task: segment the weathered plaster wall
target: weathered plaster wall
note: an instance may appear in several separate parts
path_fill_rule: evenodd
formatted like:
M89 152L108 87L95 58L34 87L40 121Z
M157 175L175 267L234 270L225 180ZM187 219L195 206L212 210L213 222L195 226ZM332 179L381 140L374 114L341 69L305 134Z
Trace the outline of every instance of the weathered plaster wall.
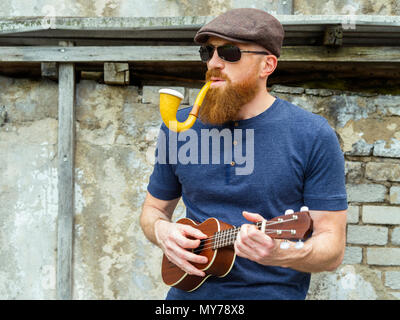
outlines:
M110 86L86 80L77 84L76 113L77 142L76 157L76 206L73 266L73 299L163 299L168 288L161 283L160 272L161 251L146 240L140 229L138 219L152 165L156 139L161 121L158 109L158 87ZM323 89L310 89L273 86L272 93L327 118L338 134L346 157L346 177L350 203L346 254L343 264L334 272L314 274L308 299L400 299L400 139L399 135L400 97L393 95L355 93ZM7 115L5 123L1 122L0 131L0 293L1 299L55 299L57 188L57 84L47 80L31 80L0 77L0 107L4 105ZM186 95L186 102L192 104L198 89L176 88ZM180 202L174 219L184 216L184 205Z
M400 1L396 0L386 0L382 1L368 0L330 0L326 1L294 0L294 14L330 14L353 15L368 15L372 14L377 15L400 15Z
M77 87L76 126L77 130L76 163L76 204L73 275L73 299L131 299L160 298L165 287L160 283L159 274L160 253L144 237L137 222L151 169L151 158L160 123L157 106L153 104L142 104L137 87L115 87L97 84L91 81L81 81ZM0 106L4 105L7 113L6 121L0 128L0 262L0 297L4 299L55 299L57 201L57 109L58 89L57 84L50 81L16 80L0 77Z
M58 196L57 191L57 168L54 161L57 154L57 121L54 116L57 111L57 98L54 94L55 86L41 81L15 80L0 77L0 106L6 106L8 116L7 123L0 126L0 281L0 296L4 299L43 299L54 296L56 252L56 224ZM46 100L46 104L41 103Z
M167 16L198 16L217 15L231 8L252 7L266 10L274 14L279 13L278 0L185 0L154 0L148 1L134 0L42 0L2 0L0 4L0 16L80 16L84 17L105 16L128 16L132 17ZM330 0L326 1L314 0L293 0L293 14L334 14L351 15L366 14L389 15L400 15L400 0Z
M275 86L274 90L280 97L288 100L310 111L325 116L337 134L346 158L346 184L349 203L347 237L347 246L343 264L334 272L314 274L308 298L313 299L400 299L400 196L400 138L399 134L400 122L400 96L375 93L347 92L334 90L294 88Z

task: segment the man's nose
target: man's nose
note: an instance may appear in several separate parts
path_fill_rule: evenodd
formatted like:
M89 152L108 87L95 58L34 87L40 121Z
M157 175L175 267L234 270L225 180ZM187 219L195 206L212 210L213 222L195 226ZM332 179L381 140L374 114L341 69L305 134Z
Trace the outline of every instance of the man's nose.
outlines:
M223 69L224 67L224 62L218 55L217 49L215 49L211 58L208 62L208 69Z

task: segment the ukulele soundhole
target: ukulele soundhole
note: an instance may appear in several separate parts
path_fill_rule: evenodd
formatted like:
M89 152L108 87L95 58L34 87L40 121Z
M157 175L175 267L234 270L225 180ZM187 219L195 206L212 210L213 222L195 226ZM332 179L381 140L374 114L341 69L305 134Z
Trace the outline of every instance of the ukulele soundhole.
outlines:
M193 252L197 254L199 254L203 251L205 243L205 239L201 240L200 239L200 244L197 248L193 249Z

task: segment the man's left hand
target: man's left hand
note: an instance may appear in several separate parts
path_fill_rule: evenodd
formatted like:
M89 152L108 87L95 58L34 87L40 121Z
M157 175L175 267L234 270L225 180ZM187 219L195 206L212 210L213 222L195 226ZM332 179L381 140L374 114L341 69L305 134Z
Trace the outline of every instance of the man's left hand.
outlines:
M278 242L262 232L253 224L245 224L241 226L240 231L234 244L235 251L238 256L246 258L264 265L274 265L274 254L278 246ZM243 216L249 221L255 223L265 219L260 214L243 211Z

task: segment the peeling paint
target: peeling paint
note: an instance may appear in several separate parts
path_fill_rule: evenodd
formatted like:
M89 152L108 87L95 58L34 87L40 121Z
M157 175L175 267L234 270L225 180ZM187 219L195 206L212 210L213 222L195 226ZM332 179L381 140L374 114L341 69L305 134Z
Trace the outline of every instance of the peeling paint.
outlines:
M101 0L97 1L91 0L79 0L75 1L69 0L64 1L58 0L34 0L29 2L29 6L26 1L19 1L3 0L0 4L0 9L4 16L42 16L97 17L109 17L113 16L136 17L153 17L157 16L162 17L195 16L216 15L231 8L244 7L252 7L267 10L275 15L278 11L276 1L270 0L210 0L206 1L190 0L179 1L175 0L154 0L150 1L132 0ZM316 15L337 14L345 15L364 14L391 15L398 15L400 11L395 0L381 0L377 1L369 0L332 0L326 1L294 0L294 13L306 15L312 14Z
M363 132L363 138L367 143L372 144L379 140L382 140L386 142L386 148L390 148L390 147L393 142L392 138L395 138L396 133L393 128L399 127L400 123L400 118L374 119L368 118L370 119L364 119L354 122L354 130L357 132Z
M343 152L347 152L352 150L353 146L356 142L360 140L360 136L362 136L362 132L356 132L355 133L353 123L354 125L354 121L350 120L343 128L338 128L337 131L341 138L343 142L343 144L342 148Z
M55 139L57 122L53 119L45 119L15 127L16 130L0 131L0 157L6 165L5 171L1 169L0 190L7 190L6 194L0 195L0 201L2 205L0 222L2 243L7 243L0 252L0 260L8 262L0 265L0 273L7 277L8 286L0 289L0 297L7 293L6 297L10 299L53 299L55 294L54 274L56 239L55 234L56 230L57 202L58 198L57 187L57 171L52 160L55 155Z
M350 265L342 265L334 272L325 272L312 275L313 280L307 299L314 300L325 300L329 299L334 300L370 300L395 299L390 293L389 294L382 283L381 275L380 271L370 269L368 266Z
M390 0L381 0L377 1L371 0L335 0L323 1L295 0L294 3L295 14L331 14L354 15L366 14L389 15L397 15L399 10L396 1Z

